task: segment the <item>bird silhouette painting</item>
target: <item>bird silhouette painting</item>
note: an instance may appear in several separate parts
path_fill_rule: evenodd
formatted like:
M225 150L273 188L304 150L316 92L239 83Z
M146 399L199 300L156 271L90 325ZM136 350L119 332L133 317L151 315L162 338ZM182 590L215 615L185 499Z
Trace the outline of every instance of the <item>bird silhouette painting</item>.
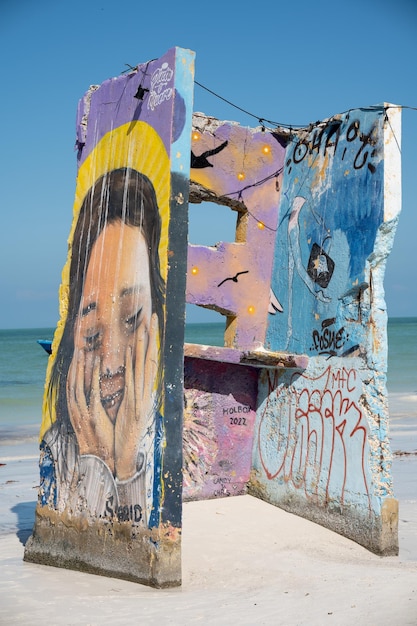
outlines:
M217 285L219 287L225 283L227 281L234 281L232 282L237 283L238 281L238 277L243 274L249 273L249 270L244 270L246 271L241 271L235 274L235 276L226 278Z
M227 140L214 149L208 150L197 156L191 151L191 168L198 168L200 169L208 167L213 167L213 164L208 161L208 157L212 156L219 153L229 144Z

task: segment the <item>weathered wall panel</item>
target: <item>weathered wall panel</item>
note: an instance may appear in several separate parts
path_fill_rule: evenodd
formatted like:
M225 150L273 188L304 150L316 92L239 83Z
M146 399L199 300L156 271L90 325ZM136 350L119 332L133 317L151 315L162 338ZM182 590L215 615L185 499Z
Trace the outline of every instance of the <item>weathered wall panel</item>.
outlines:
M191 133L193 53L175 48L161 58L140 66L129 74L91 88L80 104L77 121L78 173L68 260L64 269L60 297L61 313L48 370L41 435L41 483L35 528L24 554L27 560L118 576L158 586L177 585L181 579L180 545L182 495L186 499L223 497L249 492L283 508L323 524L381 554L396 554L398 512L392 486L386 384L387 346L383 275L400 211L399 174L400 115L395 107L385 105L355 110L297 132L247 128L195 114ZM236 240L211 246L189 245L187 260L187 194L194 202L213 201L237 212ZM184 292L187 302L214 309L226 316L225 347L187 346L183 372ZM139 224L125 221L133 197L135 206L147 205ZM115 312L126 296L134 303L115 318ZM116 219L113 208L115 188L120 192Z
M184 500L192 500L245 494L250 476L257 393L257 371L253 368L217 361L209 361L196 358L185 357L184 384L185 404L184 417Z
M200 197L204 197L204 190L216 201L232 207L239 215L235 242L220 242L215 247L197 246L192 241L188 251L187 302L201 305L217 310L227 316L230 328L226 334L226 344L241 349L250 349L264 344L270 295L270 279L278 214L277 209L280 196L280 186L285 154L282 138L276 134L263 132L259 129L244 128L232 122L221 122L195 114L193 120L194 128L192 139L191 180L200 186Z
M382 106L374 109L350 111L295 137L287 149L271 286L283 309L279 315L269 317L266 347L273 350L283 350L314 355L342 356L350 351L360 350L368 330L372 292L370 258L376 251L376 238L384 219L384 142L385 110Z
M386 316L383 287L385 262L391 248L400 209L400 113L390 104L350 111L292 134L277 128L273 134L194 114L191 197L198 201L206 199L224 204L239 212L236 242L219 242L215 247L189 246L187 300L222 312L229 319L224 344L238 350L267 355L287 355L287 362L260 370L250 491L272 503L319 522L358 541L378 553L388 554L397 552L397 503L393 496L389 442L386 379L387 358ZM305 354L302 369L295 361ZM230 386L237 385L238 371ZM207 358L201 349L200 359Z
M398 111L381 106L364 111L352 111L297 137L287 151L271 288L283 309L269 318L265 347L270 349L304 352L310 356L308 369L295 375L287 372L273 376L266 371L261 379L258 402L256 445L254 452L253 490L269 501L337 530L379 553L395 553L397 549L397 504L393 497L388 429L388 413L386 383L386 313L382 288L385 262L392 245L399 209L398 198L384 206L385 189L391 176L396 176L398 161L386 159L385 148L393 142L392 127L396 128L395 142L399 140Z
M77 122L78 166L74 218L60 294L61 317L54 338L48 369L41 434L41 480L34 532L25 549L26 560L79 569L160 586L179 585L181 580L181 556L183 349L184 328L187 213L194 54L174 47L163 57L137 67L134 71L91 88L80 103Z

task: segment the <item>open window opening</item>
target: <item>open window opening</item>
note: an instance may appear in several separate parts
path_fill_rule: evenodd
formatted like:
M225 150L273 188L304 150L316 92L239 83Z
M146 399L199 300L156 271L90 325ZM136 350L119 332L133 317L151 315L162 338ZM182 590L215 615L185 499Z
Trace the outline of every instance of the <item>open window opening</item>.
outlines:
M185 343L191 343L223 347L227 320L225 316L218 312L195 304L186 304L186 312Z
M227 207L211 202L205 201L197 204L189 203L189 216L188 239L189 243L199 245L213 246L220 241L224 241L235 242L240 221L238 212Z

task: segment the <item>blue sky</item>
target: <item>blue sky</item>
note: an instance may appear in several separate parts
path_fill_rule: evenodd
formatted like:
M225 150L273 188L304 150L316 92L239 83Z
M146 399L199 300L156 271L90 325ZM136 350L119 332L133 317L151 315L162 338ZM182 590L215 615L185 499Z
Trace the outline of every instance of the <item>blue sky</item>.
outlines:
M66 257L76 177L75 122L77 103L89 86L120 74L127 68L163 55L173 45L191 49L197 54L195 80L256 117L249 116L195 85L194 110L254 127L260 117L286 124L304 125L353 108L386 102L417 108L417 3L413 0L352 0L348 3L329 0L287 2L275 0L249 4L213 0L206 4L182 0L178 3L98 0L2 0L0 7L0 40L2 96L0 106L2 123L0 265L0 328L51 327L58 321L58 289ZM403 208L392 253L388 261L385 284L389 316L417 316L417 199L417 111L404 107L402 127ZM209 244L226 237L230 225L219 226L220 217L206 222L192 206L190 212L190 242ZM188 321L213 321L212 317L190 311Z

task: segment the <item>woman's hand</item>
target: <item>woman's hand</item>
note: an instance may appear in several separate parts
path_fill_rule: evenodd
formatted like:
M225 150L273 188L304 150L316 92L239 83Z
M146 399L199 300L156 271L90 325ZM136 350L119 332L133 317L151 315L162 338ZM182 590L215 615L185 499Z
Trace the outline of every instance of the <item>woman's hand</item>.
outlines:
M85 353L83 348L75 348L67 379L67 400L70 419L77 439L81 455L92 454L102 459L108 466L113 474L115 469L114 450L114 427L101 403L100 390L100 358L95 357L94 362L90 396L88 405L85 394Z
M141 443L146 433L146 429L152 424L154 417L154 388L158 367L159 358L157 341L159 328L157 315L153 312L149 328L142 326L138 329L136 341L135 357L133 365L133 348L128 348L126 356L125 385L124 395L115 424L115 475L120 480L126 480L132 477L137 471L137 457Z

